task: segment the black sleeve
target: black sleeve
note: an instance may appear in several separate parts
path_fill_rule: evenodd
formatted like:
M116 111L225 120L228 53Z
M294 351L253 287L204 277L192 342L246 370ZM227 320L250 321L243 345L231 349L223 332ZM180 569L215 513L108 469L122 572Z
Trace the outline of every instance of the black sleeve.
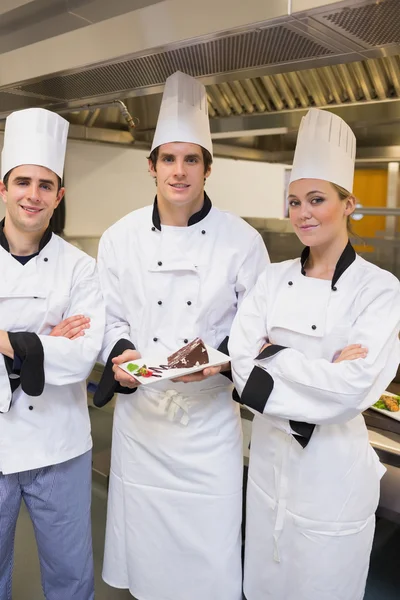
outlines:
M217 350L225 354L229 357L229 352L228 348L229 336L226 336L225 338L218 347ZM229 379L230 381L234 381L233 380L231 369L228 370L220 373Z
M133 389L122 386L115 380L114 376L112 359L118 356L128 349L134 350L136 349L133 343L125 339L120 339L114 346L108 358L100 381L95 392L93 400L94 405L99 408L105 406L112 398L115 393L130 394L135 392L138 388L133 388Z
M8 333L10 343L15 353L21 361L20 372L20 384L22 389L27 395L34 396L40 396L43 391L45 383L44 364L44 353L42 344L37 334L30 332L22 332L12 333ZM14 360L11 367L12 372Z
M261 413L264 413L265 407L274 387L274 381L271 375L262 368L255 366L252 371L246 384L241 397L240 402ZM292 435L300 445L304 448L308 445L315 428L314 424L290 420L290 427L296 433ZM272 357L286 347L273 344L269 346L258 355L256 359L259 360Z

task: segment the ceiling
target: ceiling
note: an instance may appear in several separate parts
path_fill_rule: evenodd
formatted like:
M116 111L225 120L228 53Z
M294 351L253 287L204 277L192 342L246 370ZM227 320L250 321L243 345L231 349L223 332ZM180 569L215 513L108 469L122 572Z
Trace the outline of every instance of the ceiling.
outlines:
M0 88L0 119L19 107L41 106L59 111L71 121L71 137L149 147L159 111L163 84L169 75L178 69L200 78L207 87L211 125L217 155L290 163L300 119L311 106L329 108L347 120L355 131L358 141L358 161L367 163L400 159L400 12L398 0L353 0L333 3L303 0L269 3L281 8L279 15L255 1L248 0L246 17L237 14L237 21L243 20L243 25L165 45L60 71L53 70L36 77L20 79L24 74L2 77L2 64L0 55L0 81L9 81ZM145 15L168 14L161 11L178 7L180 0L131 2L119 0L108 3L97 0L52 0L50 13L50 0L19 1L20 6L0 15L0 50L10 44L4 57L31 56L52 41L54 51L73 35L85 40L106 24L110 35L121 33L122 22L132 18L132 31L138 18L143 27ZM123 109L117 100L123 100L135 122L134 143ZM31 22L35 22L36 41L29 44L23 33ZM43 28L43 18L47 24L51 17L55 27ZM68 23L71 30L62 31L61 23ZM245 23L246 19L258 17L256 22ZM190 31L181 26L182 34Z

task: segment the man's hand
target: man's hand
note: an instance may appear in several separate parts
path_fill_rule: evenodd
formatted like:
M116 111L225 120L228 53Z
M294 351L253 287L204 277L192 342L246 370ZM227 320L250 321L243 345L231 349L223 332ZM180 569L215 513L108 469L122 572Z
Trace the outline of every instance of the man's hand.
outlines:
M0 330L0 354L4 354L3 355L13 359L14 357L14 351L10 343L8 334L6 331Z
M122 354L112 359L114 376L115 380L118 381L121 386L130 388L132 389L140 385L138 381L118 366L119 365L125 362L134 361L142 357L141 356L140 353L134 350L125 350Z
M65 337L72 340L77 339L85 334L86 329L90 328L90 319L82 315L75 315L77 316L72 316L62 321L55 327L54 327L49 335L57 337Z
M338 356L334 359L333 363L338 363L347 360L355 360L361 358L365 358L368 353L368 349L364 347L360 344L354 344L348 346L341 350Z
M228 362L220 366L212 367L208 367L202 371L193 374L182 376L172 380L172 381L177 382L189 383L196 382L200 382L210 377L218 374L224 371L228 371L230 368L230 363Z

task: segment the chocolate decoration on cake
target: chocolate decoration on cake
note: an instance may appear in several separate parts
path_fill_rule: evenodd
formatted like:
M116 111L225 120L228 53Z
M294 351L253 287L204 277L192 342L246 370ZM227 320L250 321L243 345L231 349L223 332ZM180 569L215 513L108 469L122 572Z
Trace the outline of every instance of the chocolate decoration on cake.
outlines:
M196 338L191 342L187 344L168 357L168 368L190 368L206 364L209 362L209 358L207 350L203 342L200 338Z

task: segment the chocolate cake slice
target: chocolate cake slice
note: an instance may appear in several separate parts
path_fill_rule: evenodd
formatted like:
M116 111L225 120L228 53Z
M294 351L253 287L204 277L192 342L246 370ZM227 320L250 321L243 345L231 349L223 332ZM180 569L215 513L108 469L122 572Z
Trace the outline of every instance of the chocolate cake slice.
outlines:
M207 350L203 342L200 338L196 338L191 342L184 346L168 357L168 368L189 368L206 364L209 362L209 358Z

